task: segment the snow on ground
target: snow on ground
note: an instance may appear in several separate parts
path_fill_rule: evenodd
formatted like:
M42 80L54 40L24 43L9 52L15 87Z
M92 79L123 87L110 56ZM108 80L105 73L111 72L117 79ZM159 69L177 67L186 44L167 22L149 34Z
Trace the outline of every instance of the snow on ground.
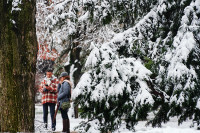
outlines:
M145 126L146 122L147 121L140 121L135 127L136 132L134 133L199 133L200 131L195 128L190 128L192 121L188 121L184 122L179 127L177 123L177 118L172 118L168 123L164 124L163 124L162 128L154 128L150 126ZM37 104L35 107L35 119L36 123L41 122L43 121L42 106L41 104ZM76 119L71 117L72 111L72 110L69 111L70 125L70 131L75 131L79 132L76 130L74 130L74 127L78 126L79 122L83 121L81 120L83 119ZM58 112L56 121L57 119L56 131L62 131L62 120L60 112ZM125 128L125 125L122 125L122 126L119 130L114 132L115 133L133 133L133 131L129 131L129 130ZM49 112L48 119L48 127L51 127L50 113ZM96 133L100 131L93 131L95 132L90 132L92 133ZM40 131L35 130L38 132Z
M35 107L35 123L39 124L43 124L40 122L43 122L43 108L41 104L37 104ZM72 110L70 110L68 114L70 121L70 131L75 131L73 130L74 128L74 127L78 125L78 123L82 121L82 119L78 119L72 118L70 114L72 114ZM62 122L61 113L58 111L56 119L56 131L62 131L62 126L63 128ZM50 113L50 109L47 111L49 111L48 116L48 128L51 128L51 122ZM35 131L38 132L38 130Z

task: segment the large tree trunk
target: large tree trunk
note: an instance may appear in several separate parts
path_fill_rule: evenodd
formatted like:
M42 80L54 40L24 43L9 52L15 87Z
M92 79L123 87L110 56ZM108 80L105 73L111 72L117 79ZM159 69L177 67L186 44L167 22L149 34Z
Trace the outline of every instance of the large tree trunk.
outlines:
M14 0L1 0L0 3L0 81L0 131L8 131L15 132L19 131L23 132L28 131L34 131L34 118L35 114L34 99L35 95L34 91L35 75L36 68L37 46L36 32L35 28L35 24L36 0L22 0L21 4L18 5L19 10L12 11L13 7L12 7Z

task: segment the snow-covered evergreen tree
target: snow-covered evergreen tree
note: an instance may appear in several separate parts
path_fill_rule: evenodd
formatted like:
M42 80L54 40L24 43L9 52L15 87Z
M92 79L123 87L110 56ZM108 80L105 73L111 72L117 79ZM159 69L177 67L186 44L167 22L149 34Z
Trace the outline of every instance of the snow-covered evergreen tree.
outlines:
M147 112L151 106L154 102L153 98L149 92L150 90L145 80L150 80L149 76L151 72L141 64L141 61L134 58L121 58L116 50L117 50L116 45L118 40L114 40L111 44L106 43L100 46L100 49L92 44L93 49L86 61L85 67L87 67L88 71L84 73L74 92L73 92L81 107L82 112L80 115L84 117L89 119L89 121L97 121L98 126L102 132L111 131L116 130L121 124L124 119L126 123L128 128L133 129L137 121L142 119L146 119ZM81 125L85 127L85 122ZM89 123L86 127L91 126Z
M161 126L161 122L167 122L171 116L178 116L180 123L188 118L192 118L194 120L199 120L199 110L197 106L199 96L199 77L198 72L199 56L198 55L199 47L199 1L158 1L147 14L143 13L144 17L137 22L132 28L122 33L123 38L120 40L119 34L116 34L113 40L117 39L116 43L111 42L113 51L118 51L114 55L119 57L119 59L127 59L135 57L144 66L152 72L150 79L146 80L147 87L139 85L141 88L136 91L140 94L140 90L151 96L154 102L147 102L145 111L143 115L136 114L141 110L136 107L138 101L133 98L134 104L128 106L133 108L131 112L136 112L131 119L136 121L143 118L142 116L147 116L148 111L154 111L154 118L148 122L155 126ZM95 48L90 54L89 58L87 59L86 66L88 61L97 61L98 63L97 68L91 68L86 74L84 74L76 88L77 94L77 99L81 102L82 98L83 107L85 107L84 114L87 114L88 107L97 107L93 105L88 105L86 101L90 102L94 100L88 98L83 94L87 94L91 97L94 92L96 94L96 98L100 97L98 105L100 106L102 101L107 101L111 95L108 93L111 89L106 86L108 82L113 81L109 77L114 75L106 71L107 75L103 75L104 71L102 64L104 64L104 60L102 52L100 52ZM116 122L117 126L112 129L117 129L118 123L115 121L126 120L133 115L130 113L122 117L117 113L113 114L108 112L109 115L102 118L108 118L113 116L115 119L108 121L112 123ZM94 111L88 111L88 118L101 120L100 117L91 115L92 113L96 114L96 110L100 111L98 106ZM100 128L104 127L110 130L111 126L106 124L106 122L100 122ZM100 46L100 49L106 50L109 46L109 42ZM119 63L117 67L112 68L115 63L111 63L111 67L106 69L106 70L118 68L123 65ZM119 99L115 99L115 102L120 103L123 98L123 94ZM137 83L138 80L131 81L131 77L125 74L129 81ZM102 99L102 92L98 88L104 89L105 98ZM119 83L117 82L112 82L112 87ZM110 111L104 108L101 113ZM109 59L109 52L107 52L108 59L110 62L113 58ZM95 59L95 55L99 56L100 60ZM101 75L105 83L101 82ZM142 97L147 101L149 97ZM138 93L133 93L136 98ZM119 78L123 76L116 74ZM98 67L102 67L99 72ZM136 89L132 85L131 89ZM125 98L128 92L125 92ZM137 107L143 107L141 104ZM121 106L115 105L116 108ZM126 126L129 127L128 121ZM92 76L88 76L89 72ZM123 83L127 83L126 79ZM129 101L127 98L125 103ZM122 111L119 107L118 111ZM140 103L143 103L141 98ZM134 59L131 60L135 63Z

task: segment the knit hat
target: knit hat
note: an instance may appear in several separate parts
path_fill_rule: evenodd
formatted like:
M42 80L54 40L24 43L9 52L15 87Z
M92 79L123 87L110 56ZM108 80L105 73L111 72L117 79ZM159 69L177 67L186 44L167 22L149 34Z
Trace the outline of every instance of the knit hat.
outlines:
M69 76L67 72L62 72L59 77L59 78L67 76Z

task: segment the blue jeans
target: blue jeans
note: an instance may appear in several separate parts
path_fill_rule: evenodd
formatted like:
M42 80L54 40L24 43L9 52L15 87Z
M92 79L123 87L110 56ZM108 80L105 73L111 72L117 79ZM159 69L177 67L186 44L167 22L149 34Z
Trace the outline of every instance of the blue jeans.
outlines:
M43 119L44 123L48 123L47 119L48 117L48 105L50 108L51 121L52 123L52 128L55 128L56 126L56 119L54 123L53 124L53 120L55 112L55 105L57 104L53 103L46 103L44 104L43 105Z

